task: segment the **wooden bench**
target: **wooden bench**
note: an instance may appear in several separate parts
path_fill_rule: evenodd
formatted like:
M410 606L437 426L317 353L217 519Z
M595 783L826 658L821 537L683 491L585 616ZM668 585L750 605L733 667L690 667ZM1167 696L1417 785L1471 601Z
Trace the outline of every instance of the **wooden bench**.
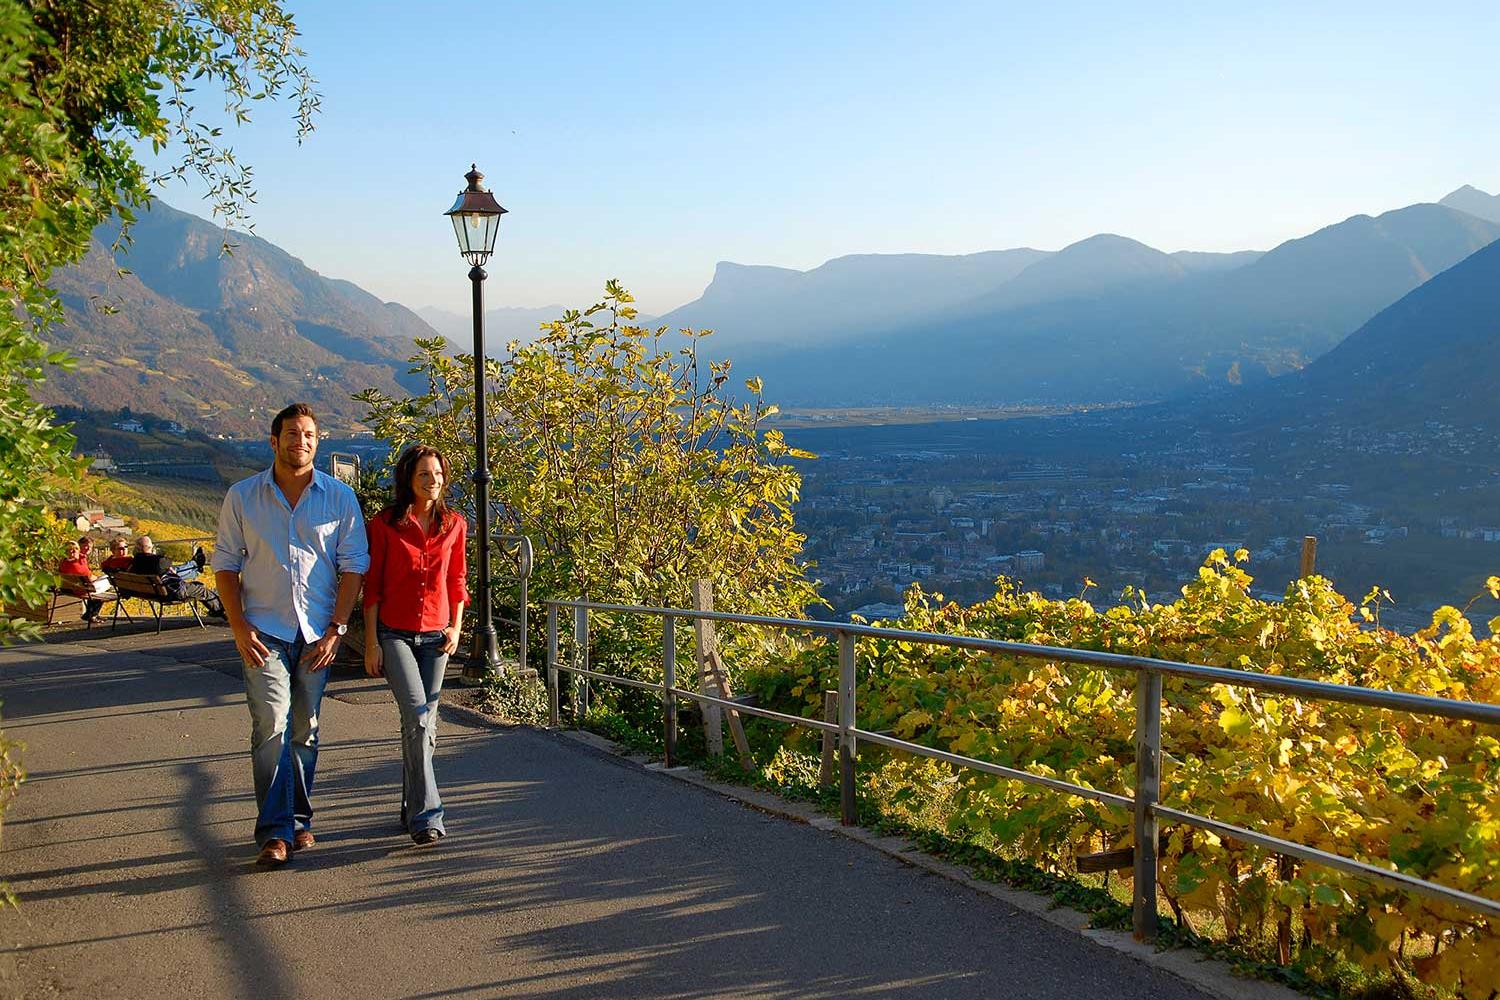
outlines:
M125 599L139 599L147 602L156 622L158 634L162 628L164 610L167 606L186 603L201 628L207 627L198 610L199 597L172 597L162 576L119 571L108 575L118 596L115 613L111 620L112 630L117 620ZM125 615L130 618L128 608Z
M112 578L110 590L96 591L91 577L80 574L61 574L61 582L51 589L51 595L44 623L50 625L81 620L88 600L97 600L101 602L101 613L104 605L112 601L116 604L115 615L121 611L121 596L114 590ZM129 611L125 609L126 618L133 621Z

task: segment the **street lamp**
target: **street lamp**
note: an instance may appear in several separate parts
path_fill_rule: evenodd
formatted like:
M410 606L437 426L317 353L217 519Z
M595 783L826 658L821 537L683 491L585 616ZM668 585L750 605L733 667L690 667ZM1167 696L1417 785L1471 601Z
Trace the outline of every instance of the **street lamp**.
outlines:
M499 205L492 194L480 185L484 177L473 164L465 177L468 183L446 215L450 217L458 240L461 255L472 265L469 274L472 285L476 460L474 475L477 534L476 543L478 590L475 600L475 622L472 652L465 679L476 680L499 671L500 664L492 613L490 578L490 533L489 516L491 475L488 468L485 411L485 358L482 284L487 275L482 266L493 252L501 216L508 211Z

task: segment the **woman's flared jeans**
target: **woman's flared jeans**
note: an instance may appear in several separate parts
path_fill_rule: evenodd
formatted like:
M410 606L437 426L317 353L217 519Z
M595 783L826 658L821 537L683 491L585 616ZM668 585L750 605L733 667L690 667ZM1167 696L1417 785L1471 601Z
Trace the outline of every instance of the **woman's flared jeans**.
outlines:
M446 641L444 632L410 632L380 626L378 636L382 651L384 672L400 712L403 773L401 817L411 835L430 829L445 835L443 806L434 775L433 760L437 737L438 705L449 655L442 651Z

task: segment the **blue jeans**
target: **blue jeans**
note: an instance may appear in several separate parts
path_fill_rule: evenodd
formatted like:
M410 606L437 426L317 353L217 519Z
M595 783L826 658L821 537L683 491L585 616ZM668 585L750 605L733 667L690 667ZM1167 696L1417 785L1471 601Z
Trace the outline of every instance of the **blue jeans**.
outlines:
M301 662L306 645L300 635L291 642L259 633L272 655L262 667L242 666L251 718L251 754L258 813L254 839L261 848L272 838L292 842L295 831L310 828L313 814L311 799L319 742L319 709L329 670L309 671Z
M381 625L378 630L384 672L400 712L403 776L401 819L413 836L428 828L444 834L444 812L433 769L433 757L437 739L438 707L448 656L443 650L446 638L443 632L415 632L393 629Z

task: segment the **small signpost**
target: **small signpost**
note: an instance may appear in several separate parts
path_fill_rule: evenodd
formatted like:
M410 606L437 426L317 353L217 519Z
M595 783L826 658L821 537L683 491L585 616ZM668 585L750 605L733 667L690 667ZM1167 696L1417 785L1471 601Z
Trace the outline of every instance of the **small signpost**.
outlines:
M336 479L348 485L352 488L357 488L360 476L360 461L357 455L350 453L334 452L329 454L330 473Z

